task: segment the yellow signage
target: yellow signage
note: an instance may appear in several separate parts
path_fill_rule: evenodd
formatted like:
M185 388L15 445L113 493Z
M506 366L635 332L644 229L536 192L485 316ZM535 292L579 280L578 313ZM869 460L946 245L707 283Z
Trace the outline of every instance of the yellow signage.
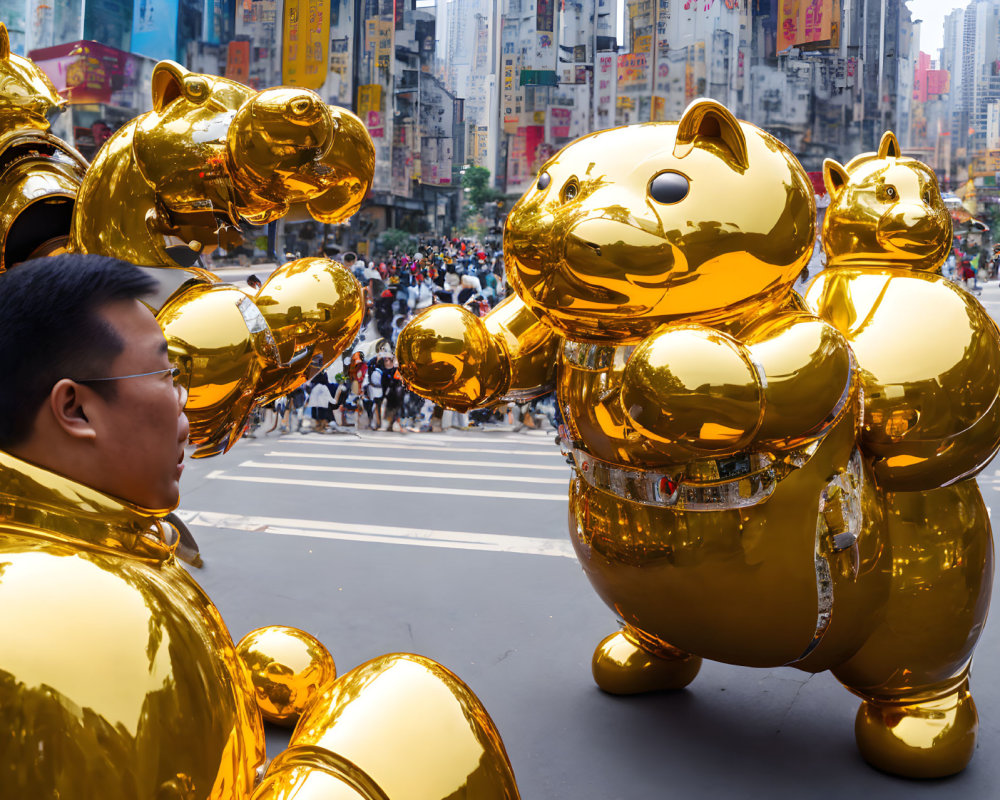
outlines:
M325 83L328 67L328 52L330 36L329 0L286 0L284 7L283 57L282 61L283 83L292 86L300 86L310 89L318 89Z

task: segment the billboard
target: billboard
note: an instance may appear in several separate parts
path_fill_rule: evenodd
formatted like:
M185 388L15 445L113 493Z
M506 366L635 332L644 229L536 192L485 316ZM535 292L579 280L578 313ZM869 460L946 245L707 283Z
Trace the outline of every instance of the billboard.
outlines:
M319 89L325 83L328 67L328 51L330 40L330 3L326 0L285 0L283 24L282 83L291 86L300 86L314 90Z
M250 41L230 41L227 48L227 55L225 73L226 78L247 85L249 81L250 59Z
M159 60L177 60L178 0L134 0L131 42L131 51Z
M833 0L778 0L777 41L777 53L794 46L831 40L833 13Z

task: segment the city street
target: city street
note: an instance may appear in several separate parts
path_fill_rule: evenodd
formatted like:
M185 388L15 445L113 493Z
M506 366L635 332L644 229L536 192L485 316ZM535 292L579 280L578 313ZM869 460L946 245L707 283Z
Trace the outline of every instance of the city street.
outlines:
M991 798L1000 780L1000 689L990 680L1000 668L1000 624L992 617L978 649L972 685L982 721L978 752L967 772L947 781L908 783L865 767L854 747L853 724L857 703L828 673L812 677L792 669L747 669L706 662L697 680L684 692L623 699L602 694L590 679L590 656L597 641L616 626L613 614L595 596L574 558L566 534L566 468L549 433L454 431L445 434L271 435L244 441L223 457L188 463L181 508L200 543L206 566L193 572L222 611L235 639L261 624L291 624L314 633L332 650L341 673L375 655L409 650L435 658L459 674L480 695L504 737L524 798L626 799L662 796L729 798L846 796ZM979 479L989 505L1000 512L1000 473L990 466ZM268 734L271 757L287 743L287 731L271 727ZM982 298L995 317L1000 313L1000 288L989 286Z

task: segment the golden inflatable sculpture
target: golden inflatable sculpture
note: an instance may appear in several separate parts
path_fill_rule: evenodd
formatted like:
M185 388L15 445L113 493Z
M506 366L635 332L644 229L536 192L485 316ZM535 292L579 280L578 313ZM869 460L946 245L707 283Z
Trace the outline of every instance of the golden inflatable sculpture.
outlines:
M781 142L710 100L695 101L677 123L650 123L597 132L573 142L548 161L507 218L504 247L508 278L516 293L482 320L457 306L433 306L414 319L399 337L396 357L411 389L459 411L556 389L565 424L563 447L576 470L569 486L570 535L585 574L623 624L596 647L593 674L602 690L622 694L684 687L696 677L703 658L752 667L792 666L810 672L829 670L861 700L855 735L863 756L879 769L909 777L939 777L964 769L976 746L977 718L968 683L970 659L988 607L992 569L991 530L974 477L1000 446L1000 335L978 301L934 272L950 249L951 227L932 171L902 156L890 133L877 153L825 169L832 199L822 236L830 264L802 299L791 287L813 252L816 213L812 186L799 163Z
M58 797L67 800L312 800L319 797L358 800L518 800L517 788L501 739L483 705L459 678L431 660L408 654L385 655L337 677L333 659L316 639L296 629L273 627L251 632L236 648L216 607L174 557L178 539L163 517L170 509L145 510L0 451L0 800ZM231 242L241 223L264 224L286 214L307 214L327 223L344 220L356 210L372 181L373 145L360 120L305 90L280 88L256 92L229 80L191 73L168 61L156 65L152 81L153 109L114 134L90 164L48 130L47 114L63 104L49 80L32 62L11 53L5 28L0 27L0 272L33 257L71 251L114 256L154 270L166 291L154 302L172 357L190 394L186 407L198 456L224 452L238 439L253 406L289 391L334 359L357 334L365 310L360 285L342 266L328 259L302 258L279 267L254 296L220 282L196 263L200 254ZM290 747L266 769L262 715L284 724L298 723Z
M188 407L196 458L226 452L239 438L254 407L294 389L335 358L358 335L365 309L360 284L338 262L323 258L300 259L279 267L255 296L248 295L198 266L200 255L241 242L240 224L263 225L289 214L330 223L343 222L355 212L370 187L374 170L374 145L360 120L347 110L326 105L315 92L291 87L255 91L228 79L193 73L168 60L155 65L152 77L152 109L116 131L90 164L74 149L48 132L47 114L64 104L46 75L31 62L10 52L5 28L0 35L0 156L12 165L0 176L0 270L36 256L72 251L112 256L153 270L164 289L157 302L161 324L190 391Z

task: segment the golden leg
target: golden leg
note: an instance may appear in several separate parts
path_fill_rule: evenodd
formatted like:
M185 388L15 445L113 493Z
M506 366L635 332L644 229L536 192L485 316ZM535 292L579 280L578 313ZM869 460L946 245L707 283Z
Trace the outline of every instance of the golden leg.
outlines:
M873 766L886 772L909 778L940 778L960 772L966 767L974 752L978 728L978 715L965 678L955 691L937 699L910 704L895 702L880 702L874 699L863 702L857 714L855 728L857 743L864 758Z
M695 679L703 659L672 648L640 644L640 637L628 627L605 638L596 649L591 663L595 681L603 691L614 694L635 694L653 691L682 689Z

